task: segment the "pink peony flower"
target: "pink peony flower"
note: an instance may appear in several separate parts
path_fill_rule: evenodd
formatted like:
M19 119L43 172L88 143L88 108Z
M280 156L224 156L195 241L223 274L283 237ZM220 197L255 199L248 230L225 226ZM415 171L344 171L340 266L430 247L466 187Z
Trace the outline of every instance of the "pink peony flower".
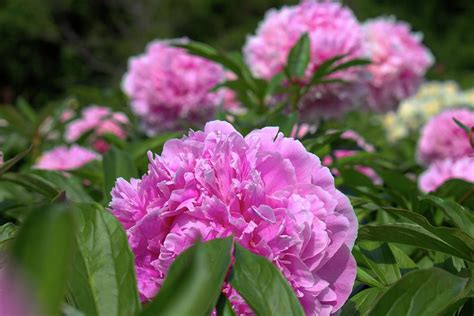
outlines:
M82 136L87 133L92 132L92 147L99 152L103 153L107 151L109 147L108 143L100 137L106 134L112 134L116 136L120 139L124 139L127 137L126 128L125 128L129 121L126 115L120 112L112 112L109 108L101 106L94 106L96 105L85 108L82 112L82 117L71 122L67 125L65 137L67 141L71 143L77 141Z
M225 78L225 73L221 66L199 57L188 54L184 49L173 47L169 44L186 41L182 39L171 41L156 41L149 44L146 50L145 54L130 58L129 63L129 68L123 79L122 86L123 90L130 98L133 112L141 119L143 127L147 134L152 135L164 130L175 130L191 124L201 124L209 119L213 118L216 107L222 103L222 92L213 93L208 91Z
M474 182L474 158L468 156L455 160L448 158L434 163L424 172L420 175L419 182L419 189L425 192L432 192L434 191L445 182L451 179L461 179L470 182Z
M450 158L456 159L462 157L474 154L474 148L470 145L467 133L453 121L453 117L469 127L474 126L474 111L460 108L445 111L432 118L422 129L418 145L418 160L422 163L427 165L435 161Z
M422 36L418 33L412 33L408 24L403 22L398 22L393 18L377 18L366 22L363 27L366 46L372 63L368 67L371 77L369 84L369 92L368 102L370 107L377 112L385 112L396 109L400 101L415 94L419 87L427 70L433 63L433 57L429 50L422 43Z
M357 221L349 200L335 188L333 178L326 167L321 166L319 158L308 152L299 141L284 137L275 126L253 131L244 138L228 122L214 121L206 124L204 131L191 132L185 138L169 140L164 146L161 156L149 154L150 163L148 172L140 179L118 179L112 192L111 211L121 222L128 232L130 246L134 252L139 291L143 301L150 300L158 291L174 258L199 239L206 240L234 235L236 242L254 252L267 258L280 269L295 291L308 315L328 315L337 311L349 297L356 274L356 265L351 253L357 230ZM225 290L235 309L244 314L251 313L238 294L227 285Z
M248 38L244 51L246 61L256 76L265 79L269 79L284 69L288 55L291 49L305 31L309 35L311 42L310 64L307 70L306 79L310 78L312 73L317 70L320 64L333 57L344 54L348 55L345 60L364 57L363 35L361 27L350 9L338 3L328 2L304 1L298 5L284 7L279 10L273 9L267 12L264 20L260 25L255 35ZM320 117L334 117L339 116L347 111L361 99L365 96L362 82L364 73L360 66L336 73L333 77L353 82L352 84L328 84L313 88L303 100L300 105L305 117L309 120Z
M77 169L81 167L94 160L99 159L99 156L94 152L77 145L73 145L69 148L65 146L60 146L53 149L44 153L43 154L35 165L34 167L38 169L48 170L52 170L65 171Z
M353 140L361 150L368 152L374 152L375 148L370 144L366 142L364 138L354 131L352 130L346 130L341 136L342 140L343 139ZM363 165L359 165L354 167L354 169L370 178L374 184L382 184L382 180L372 168ZM333 152L335 160L356 155L361 151L358 150L338 149ZM323 159L323 165L330 166L334 161L333 157L329 156L325 156ZM340 174L336 168L332 168L331 171L335 176L339 176Z

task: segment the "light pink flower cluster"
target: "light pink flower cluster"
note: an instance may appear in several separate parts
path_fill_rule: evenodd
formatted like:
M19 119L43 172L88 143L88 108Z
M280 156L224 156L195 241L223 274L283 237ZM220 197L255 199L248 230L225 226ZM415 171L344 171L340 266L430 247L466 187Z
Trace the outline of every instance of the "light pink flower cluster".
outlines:
M140 179L118 179L115 187L112 191L111 211L121 222L127 230L130 245L134 253L139 291L143 301L149 300L159 291L168 269L176 257L197 240L208 240L233 235L236 242L255 253L266 257L278 267L294 289L308 315L328 315L337 311L349 297L356 274L356 265L351 253L357 230L357 220L348 199L335 188L334 180L328 169L321 166L319 158L308 152L299 141L284 137L275 126L253 131L244 138L228 122L214 121L206 124L204 131L191 132L185 138L169 140L165 145L161 156L149 154L150 163L148 172ZM225 291L236 310L250 313L249 309L235 291L228 286Z
M144 54L129 59L129 68L123 79L122 87L124 91L130 98L133 112L140 118L142 126L147 134L152 135L164 130L174 130L190 124L201 124L206 121L213 118L216 107L222 103L222 93L208 91L225 78L225 73L222 67L206 59L188 54L184 49L171 46L171 44L186 41L181 39L173 41L156 41L149 44Z
M369 83L369 91L368 102L370 107L377 112L385 112L396 109L400 101L415 94L424 77L427 70L433 63L433 57L429 50L422 43L422 38L421 34L411 32L410 27L407 23L402 22L398 22L393 18L377 18L366 22L363 27L366 45L371 63L367 68L371 76Z
M474 148L471 146L467 132L455 123L453 117L468 127L474 127L474 111L460 108L445 111L432 118L422 129L418 145L418 160L423 164L428 165L428 169L420 176L419 185L421 190L427 192L433 191L446 181L454 178L465 179L463 180L474 182Z
M67 141L71 143L77 141L82 136L87 133L91 132L91 139L92 147L99 152L103 153L107 151L110 145L103 139L100 137L106 134L112 134L120 139L124 139L127 137L126 126L129 122L127 116L121 112L113 112L110 108L101 106L89 106L82 111L82 116L79 118L69 123L66 127L65 137Z
M451 179L460 179L474 183L474 157L467 156L456 160L450 158L436 162L429 166L427 170L420 175L419 184L420 189L425 192L432 192L434 191L445 182Z
M316 86L302 99L300 106L305 118L312 120L322 117L338 117L348 111L355 105L361 105L365 101L374 111L383 112L395 109L400 101L414 94L428 69L433 63L433 58L430 52L421 42L421 35L412 33L408 24L389 18L379 18L367 21L362 27L350 9L336 2L326 1L302 1L299 5L283 7L279 10L269 10L255 35L249 38L244 48L245 59L255 75L268 80L284 69L289 52L304 32L308 33L311 41L311 59L306 75L306 80L316 71L321 63L333 57L346 54L346 60L360 58L371 58L372 64L367 67L355 67L335 73L331 77L349 81L349 84L334 83Z
M38 169L48 170L67 171L77 169L81 167L94 160L99 159L99 155L94 152L77 145L73 145L69 148L65 146L58 146L51 150L44 153L43 154L35 165L34 167Z
M423 164L427 165L436 161L448 158L456 159L470 155L474 155L474 148L470 145L468 135L465 131L454 122L453 117L469 127L474 126L474 111L462 108L445 111L434 117L422 128L418 146L418 160Z
M364 138L354 131L352 130L348 130L341 135L341 139L351 140L355 142L358 147L362 150L366 152L374 152L375 148L370 144L366 142ZM377 184L381 184L382 180L372 168L363 165L355 166L355 170L365 175L372 180L373 183ZM360 152L360 150L344 149L338 149L333 152L335 160L356 155ZM333 157L329 156L323 157L323 165L330 166L334 161ZM341 173L335 168L330 169L334 175L337 176Z
M261 78L269 79L282 70L286 64L288 54L303 33L308 33L311 43L310 65L307 70L307 80L320 64L335 56L346 54L346 60L364 57L363 33L360 25L351 10L338 3L329 2L303 1L300 5L284 7L278 11L274 9L267 12L264 20L260 25L255 36L250 36L244 48L245 59L255 75ZM359 83L363 81L363 70L359 67L339 72L334 77L354 82L352 84L330 84L314 88L302 101L300 105L305 117L312 119L316 117L334 117L339 116L349 110L364 96L364 86Z

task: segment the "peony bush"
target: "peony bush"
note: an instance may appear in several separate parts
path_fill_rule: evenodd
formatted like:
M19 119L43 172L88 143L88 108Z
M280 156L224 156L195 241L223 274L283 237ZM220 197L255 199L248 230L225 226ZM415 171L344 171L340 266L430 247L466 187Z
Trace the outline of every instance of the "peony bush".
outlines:
M24 100L0 107L0 314L14 315L315 315L472 315L472 266L474 262L474 116L471 90L461 90L455 82L425 82L425 73L435 63L429 49L422 44L422 36L392 16L359 21L351 9L338 1L308 1L269 10L256 30L249 35L241 53L224 51L186 38L152 41L141 55L131 57L120 88L74 90L78 94L40 109Z

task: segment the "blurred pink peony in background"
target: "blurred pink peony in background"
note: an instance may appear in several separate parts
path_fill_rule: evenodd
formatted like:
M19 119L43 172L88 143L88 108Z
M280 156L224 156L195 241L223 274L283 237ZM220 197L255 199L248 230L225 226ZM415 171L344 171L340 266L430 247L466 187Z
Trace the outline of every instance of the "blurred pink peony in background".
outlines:
M170 46L174 43L186 42L185 38L168 41L156 41L149 44L144 54L130 58L128 70L123 79L122 86L123 91L129 96L133 112L139 117L144 130L149 136L165 130L175 130L192 124L199 125L214 117L215 110L223 101L222 92L209 92L213 87L225 79L225 72L221 66L205 59L188 54L184 49Z
M354 141L361 150L345 149L340 149L334 150L333 155L335 160L356 155L362 151L369 152L374 152L375 148L370 144L365 141L365 139L356 132L352 130L346 130L341 136L340 138ZM362 165L358 165L353 168L359 172L371 179L374 184L382 184L382 180L372 168ZM330 166L334 161L333 157L329 156L325 156L323 159L323 165ZM336 168L332 168L331 171L335 176L339 176L340 174Z
M66 171L77 169L81 167L94 160L99 159L99 155L92 151L77 145L72 145L71 147L63 146L59 146L49 151L43 153L37 162L34 167L37 169L49 170Z
M433 63L433 57L430 51L422 43L422 36L418 33L412 33L408 24L403 22L399 22L391 17L368 20L363 27L366 48L372 63L366 68L370 71L369 93L368 102L370 107L377 112L385 112L396 109L400 101L415 94L424 77L427 70Z
M474 148L470 145L468 135L465 131L454 122L453 117L468 127L474 126L474 111L462 108L445 111L434 117L422 128L417 150L418 160L422 163L428 165L439 160L443 160L447 158L456 159L470 155L474 155Z
M335 56L346 54L346 60L364 57L363 35L361 27L350 9L338 3L328 2L304 1L298 5L284 7L278 10L274 9L268 11L264 19L257 30L256 35L249 37L244 48L244 53L246 61L256 76L265 79L269 79L284 69L289 52L303 34L307 32L311 41L310 65L307 70L306 79L308 80L321 63ZM333 77L351 82L346 84L328 84L313 88L302 101L300 105L304 119L313 120L320 117L338 117L345 113L365 97L364 69L360 67L354 67L350 69L337 72Z
M91 143L93 148L102 154L107 151L110 145L103 139L100 137L106 134L112 134L121 139L127 138L126 127L129 123L127 116L121 112L113 112L110 108L106 107L93 105L86 108L82 111L82 117L71 122L66 127L65 138L70 143L74 142L87 133L91 132Z
M148 172L140 179L118 179L112 192L111 211L121 222L127 231L130 245L134 253L139 290L142 301L150 300L158 292L170 265L179 254L199 239L204 241L234 235L236 242L257 254L264 256L279 268L295 290L298 297L308 315L328 315L336 312L347 299L352 289L356 273L356 264L350 252L357 234L357 220L348 198L335 188L334 180L328 169L321 166L319 158L308 152L299 141L284 137L275 126L253 131L244 138L228 122L214 121L206 124L204 131L193 131L181 139L172 139L165 144L161 156L149 154L150 163ZM236 310L250 313L242 299L227 285L225 291Z
M419 185L421 191L428 192L432 192L434 191L445 182L452 179L461 179L470 182L474 182L474 157L467 156L456 160L448 158L444 160L438 161L429 166L428 169L421 174L419 180Z

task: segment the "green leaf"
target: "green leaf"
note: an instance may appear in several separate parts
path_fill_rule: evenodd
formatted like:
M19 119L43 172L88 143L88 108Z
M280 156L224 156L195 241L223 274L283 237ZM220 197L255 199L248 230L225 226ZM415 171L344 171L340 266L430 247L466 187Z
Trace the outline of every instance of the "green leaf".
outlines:
M321 79L327 75L328 75L332 66L333 65L337 62L347 56L345 55L339 55L327 60L318 66L317 70L314 72L310 82L310 85L314 85L320 83Z
M416 269L417 267L416 263L402 250L396 246L392 244L389 245L389 246L396 261L400 269Z
M384 289L374 288L369 288L358 293L354 296L342 307L341 312L341 316L367 315L367 313L373 306L373 305L382 294Z
M434 195L448 198L452 198L459 204L474 210L474 184L463 180L457 179L453 179L447 181L437 189Z
M289 75L290 79L294 77L299 78L303 77L308 66L310 59L310 39L307 33L304 33L290 51L288 56L286 69Z
M295 315L304 315L304 312L291 286L278 269L264 257L254 254L237 244L235 246L235 263L233 269L233 275L231 279L231 284L238 292L257 315L276 315L288 316Z
M383 293L368 314L376 316L378 315L395 316L403 315L410 316L425 316L439 315L454 302L457 301L467 285L467 279L458 277L438 268L414 271L407 274Z
M107 202L110 200L110 195L111 191L114 186L117 179L119 178L123 178L127 180L138 177L138 173L135 165L129 153L122 150L116 148L112 146L109 150L103 157L104 185L104 196Z
M423 248L438 251L456 256L471 261L471 254L453 247L429 232L419 225L403 223L395 223L397 224L373 225L364 225L359 228L358 237L358 241L381 241L399 243Z
M458 252L465 254L460 257L470 261L474 261L474 239L459 229L443 227L433 227L425 217L417 213L402 209L384 207L383 210L395 216L401 216L419 225L445 243Z
M353 253L358 263L367 266L370 270L374 272L378 279L386 285L389 285L397 281L401 277L399 269L394 256L390 248L387 243L358 243L360 244L353 249Z
M45 181L47 181L53 185L56 191L60 192L61 190L65 192L67 197L70 201L77 202L93 202L92 198L88 195L79 179L76 178L69 175L64 175L63 173L55 171L38 170L34 170L30 175L39 177Z
M268 84L267 87L265 94L267 96L272 96L278 89L282 84L285 78L284 73L281 72L272 77L272 78Z
M340 64L331 69L330 73L331 72L332 73L350 68L358 66L365 66L371 64L371 61L366 59L353 59L346 62Z
M23 97L19 97L17 100L16 105L23 115L25 117L32 123L36 122L37 118L35 111L33 109Z
M61 192L54 184L47 180L37 175L33 174L7 173L0 177L0 181L7 181L22 186L27 189L41 194L50 200L54 200Z
M205 243L197 243L178 256L169 269L167 276L158 294L155 298L145 309L141 315L143 316L166 315L209 315L217 303L223 283L231 262L232 236L224 239L217 239L209 241Z
M127 237L121 225L112 214L104 210L102 206L94 203L85 204L77 204L78 211L78 227L76 235L77 249L73 266L73 272L68 282L69 296L73 305L87 315L125 315L136 315L140 310L141 305L138 296L134 267L134 257L128 245Z
M230 303L226 296L222 293L221 294L218 301L218 302L216 306L217 316L235 316L235 312L234 312Z
M455 118L454 117L452 118L455 123L468 134L469 134L470 130L470 128L465 125L461 122Z
M362 283L371 286L371 287L382 288L384 287L384 284L383 284L375 278L367 271L363 268L359 266L357 268L357 280Z
M74 215L69 205L65 204L59 204L33 210L32 212L18 232L12 247L13 256L19 264L26 278L32 282L33 288L44 315L59 315L61 305L63 301L66 288L66 281L72 262L75 245L74 239L75 229Z
M442 210L452 223L457 227L468 234L472 237L474 237L474 215L469 211L460 205L453 201L442 199L438 197L429 195L418 198L422 201L427 201L432 205Z
M9 170L17 163L22 159L30 152L32 147L30 147L22 151L12 158L0 165L0 176L1 176L7 172Z
M5 249L5 247L14 237L17 231L17 226L12 223L9 222L0 226L0 252Z

